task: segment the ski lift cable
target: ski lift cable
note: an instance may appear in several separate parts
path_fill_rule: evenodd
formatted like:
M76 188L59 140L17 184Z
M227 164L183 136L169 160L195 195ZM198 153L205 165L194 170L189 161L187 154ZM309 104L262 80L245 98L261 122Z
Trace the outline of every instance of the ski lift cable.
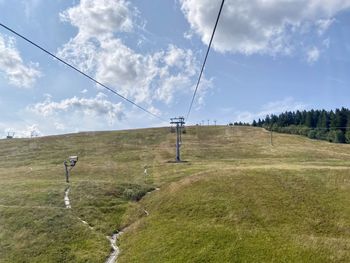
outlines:
M199 76L194 93L190 104L189 109L187 113L186 120L188 121L189 116L195 99L200 82L203 74L204 69L208 56L214 37L216 30L220 17L224 4L225 0L222 0L222 1L218 15L216 21L213 31L208 47L203 64L200 72Z
M80 70L76 67L70 64L64 60L58 57L46 49L32 41L31 40L12 29L0 22L0 26L7 30L26 41L27 42L36 47L45 53L74 70L89 79L105 89L109 91L118 96L129 103L135 106L141 110L163 121L167 121L166 120L158 115L155 114L150 111L139 105L133 101L125 97L116 91L102 83Z

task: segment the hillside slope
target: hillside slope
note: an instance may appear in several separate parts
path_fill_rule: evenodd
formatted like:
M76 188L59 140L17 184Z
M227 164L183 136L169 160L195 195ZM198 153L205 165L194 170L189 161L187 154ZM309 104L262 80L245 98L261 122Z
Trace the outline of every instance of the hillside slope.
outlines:
M121 253L117 262L342 262L350 260L350 167L350 146L310 140L297 136L274 134L274 146L270 146L270 135L264 129L244 127L200 127L189 127L183 138L182 156L187 162L176 164L167 161L173 160L175 137L167 128L111 132L85 133L32 139L0 140L0 262L104 262L110 253L110 245L105 236L129 224L120 241ZM72 209L66 209L63 199L65 189L63 160L74 153L80 156L79 162L72 172L70 195ZM161 188L136 202L143 194L157 187ZM87 222L93 229L83 224L78 217ZM148 175L143 174L146 166Z

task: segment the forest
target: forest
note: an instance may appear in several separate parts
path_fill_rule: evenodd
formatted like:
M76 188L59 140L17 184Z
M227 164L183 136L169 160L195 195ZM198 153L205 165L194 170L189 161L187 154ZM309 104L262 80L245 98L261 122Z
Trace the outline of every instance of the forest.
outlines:
M291 112L289 111L276 115L272 114L265 117L265 119L254 120L251 125L257 127L262 127L268 130L284 133L294 134L306 136L312 139L318 139L336 143L350 143L350 109L344 108L329 111L323 110L296 111Z

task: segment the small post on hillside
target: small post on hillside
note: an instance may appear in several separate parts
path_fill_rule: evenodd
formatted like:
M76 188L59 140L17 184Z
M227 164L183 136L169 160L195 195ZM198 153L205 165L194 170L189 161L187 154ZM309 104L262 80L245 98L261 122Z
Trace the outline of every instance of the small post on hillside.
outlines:
M66 178L66 182L69 183L70 172L76 164L78 161L78 156L70 156L68 162L66 159L64 162L65 169L66 175L65 173Z
M272 125L270 128L270 143L272 147L273 145L273 134Z
M176 137L177 135L176 144L176 157L175 161L177 162L181 162L180 153L180 147L182 142L181 138L182 128L183 128L185 123L184 121L184 117L178 117L177 118L173 118L169 119L171 120L170 124L175 124L176 126Z

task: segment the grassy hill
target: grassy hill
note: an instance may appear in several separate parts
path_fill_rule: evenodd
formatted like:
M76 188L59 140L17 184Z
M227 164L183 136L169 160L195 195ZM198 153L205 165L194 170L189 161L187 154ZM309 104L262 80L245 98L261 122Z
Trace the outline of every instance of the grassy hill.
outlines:
M168 162L174 158L175 137L167 128L109 132L85 133L29 139L0 140L0 262L104 262L110 253L110 243L105 237L118 229L128 226L119 243L122 250L117 263L128 262L349 262L350 256L350 146L310 140L302 137L282 134L274 134L274 146L270 146L270 134L263 129L246 127L206 127L201 126L187 128L182 149L183 157L187 162L176 164ZM79 162L72 171L70 197L72 209L66 209L63 199L65 188L63 160L70 155L79 155ZM144 196L141 201L136 202L143 194L157 187L161 189ZM78 217L89 223L93 230L83 224ZM147 165L148 176L143 175Z

